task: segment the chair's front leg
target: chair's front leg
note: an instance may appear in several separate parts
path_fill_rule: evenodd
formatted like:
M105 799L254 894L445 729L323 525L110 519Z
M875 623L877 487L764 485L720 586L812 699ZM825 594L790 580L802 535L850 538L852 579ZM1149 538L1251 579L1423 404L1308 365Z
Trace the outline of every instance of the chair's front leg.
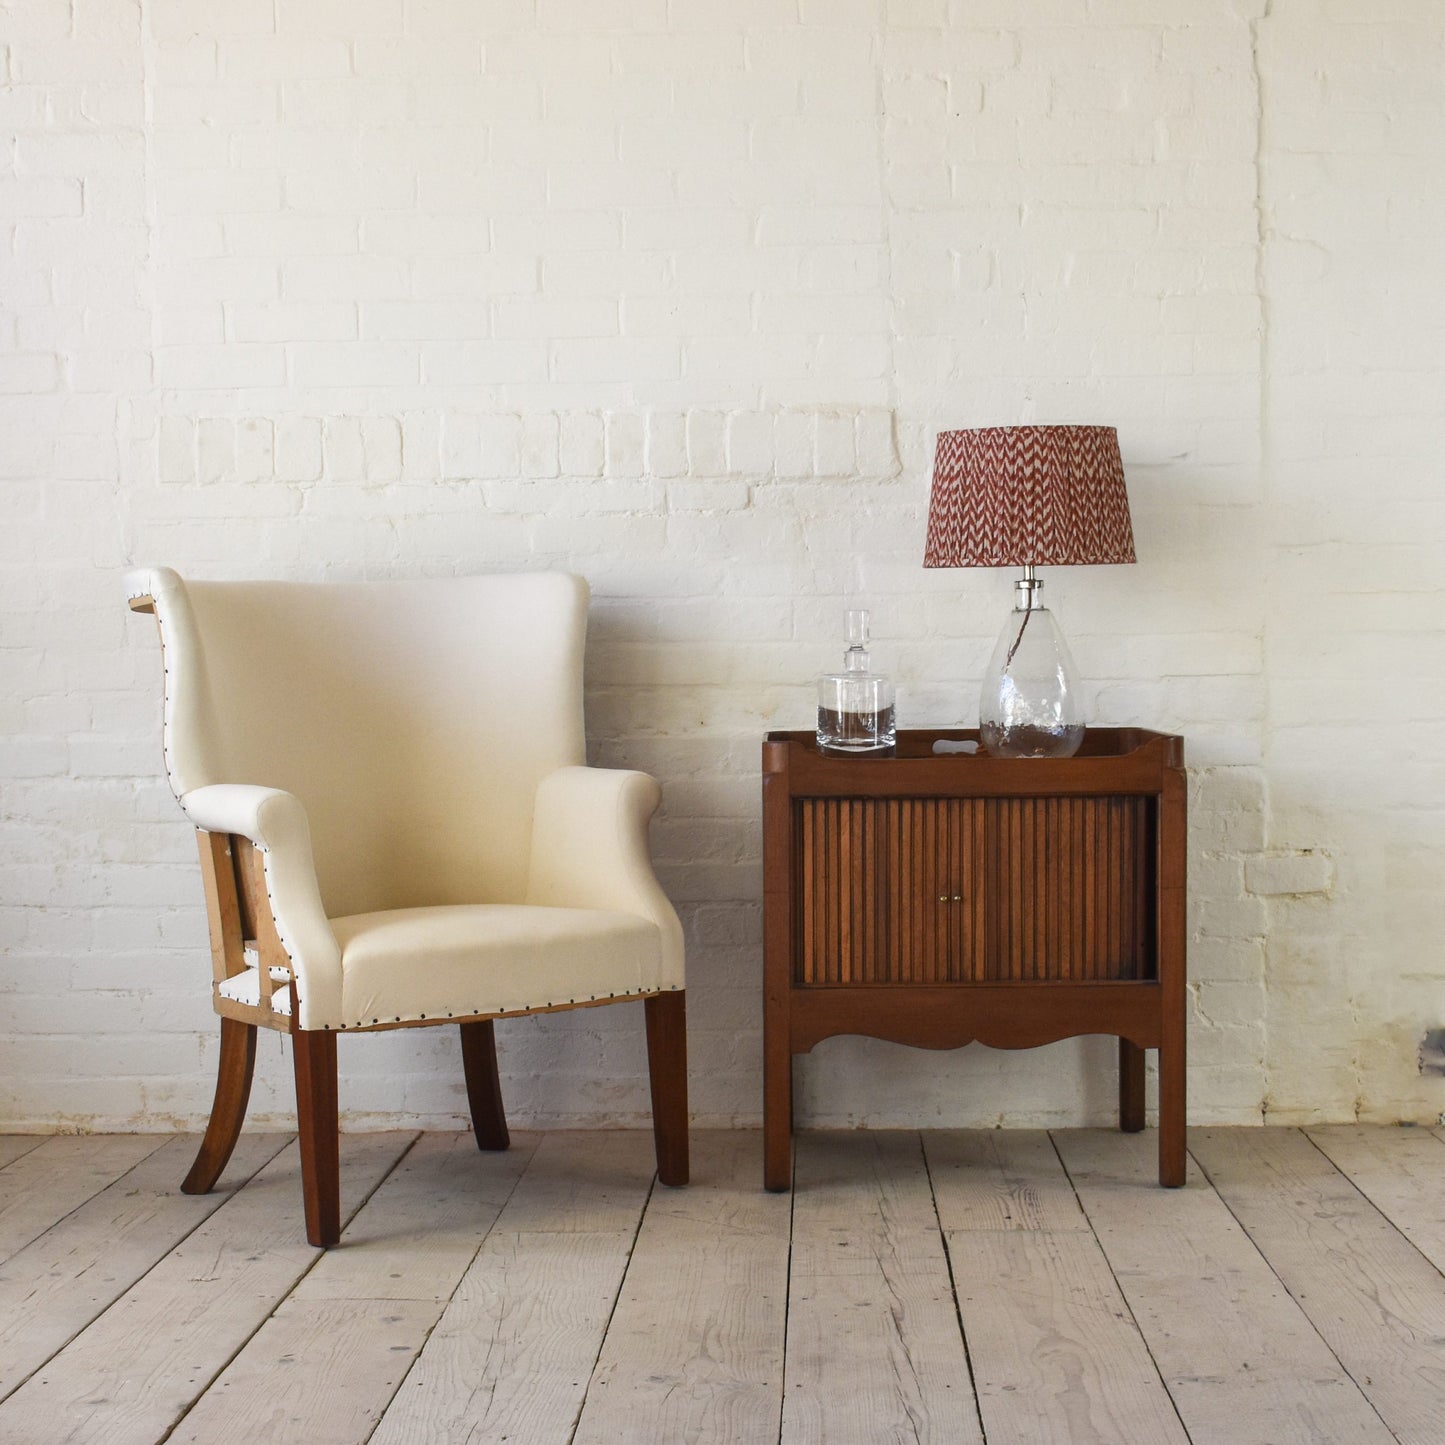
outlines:
M460 1023L464 1075L476 1142L479 1150L508 1150L510 1142L498 1073L493 1020L482 1020Z
M293 1053L307 1241L318 1247L328 1247L340 1241L339 1163L339 1135L336 1034L329 1031L296 1030L292 1035Z
M684 1186L689 1180L688 1099L685 1009L685 992L681 990L651 996L644 1001L656 1156L659 1181L667 1185Z
M182 1184L182 1191L189 1194L204 1194L211 1190L230 1159L242 1128L254 1072L257 1031L256 1025L221 1016L220 1047L215 1094L209 1120L196 1158Z

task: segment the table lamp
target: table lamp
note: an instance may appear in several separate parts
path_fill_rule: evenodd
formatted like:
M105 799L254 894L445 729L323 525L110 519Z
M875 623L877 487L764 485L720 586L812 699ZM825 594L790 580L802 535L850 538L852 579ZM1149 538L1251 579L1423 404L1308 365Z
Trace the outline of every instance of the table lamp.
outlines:
M1082 743L1085 727L1079 680L1062 634L1042 601L1038 566L1131 563L1136 561L1117 431L1107 426L1051 425L969 429L940 432L937 440L924 567L1021 566L1014 610L1006 622L981 686L980 733L988 753L1004 757L1070 757Z

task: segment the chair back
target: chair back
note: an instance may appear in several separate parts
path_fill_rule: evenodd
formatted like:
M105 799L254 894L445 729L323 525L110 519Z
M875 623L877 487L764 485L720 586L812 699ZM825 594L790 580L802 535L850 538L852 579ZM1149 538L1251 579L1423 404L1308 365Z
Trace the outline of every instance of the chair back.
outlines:
M534 792L546 773L585 761L582 679L588 593L584 580L562 573L514 574L384 583L186 582L167 568L143 574L155 600L165 654L165 745L167 772L176 795L213 783L258 784L293 792L306 806L323 903L328 916L437 904L523 901L529 853Z

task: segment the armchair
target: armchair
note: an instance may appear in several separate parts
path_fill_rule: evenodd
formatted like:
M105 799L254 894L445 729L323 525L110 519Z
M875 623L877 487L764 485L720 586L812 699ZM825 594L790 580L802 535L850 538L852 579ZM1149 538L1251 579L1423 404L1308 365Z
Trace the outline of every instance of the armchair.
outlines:
M183 1190L207 1193L229 1160L245 1117L260 1026L292 1037L306 1227L311 1244L329 1247L340 1238L336 1038L342 1033L451 1023L459 1026L469 1107L479 1148L506 1149L509 1141L495 1055L495 1018L644 999L658 1179L676 1186L688 1182L686 1047L682 929L651 868L647 831L660 791L646 774L584 767L582 668L588 595L585 581L565 574L523 574L367 584L189 583L164 567L127 575L130 608L157 616L164 660L164 762L170 786L197 833L211 938L214 1006L222 1022L213 1112Z

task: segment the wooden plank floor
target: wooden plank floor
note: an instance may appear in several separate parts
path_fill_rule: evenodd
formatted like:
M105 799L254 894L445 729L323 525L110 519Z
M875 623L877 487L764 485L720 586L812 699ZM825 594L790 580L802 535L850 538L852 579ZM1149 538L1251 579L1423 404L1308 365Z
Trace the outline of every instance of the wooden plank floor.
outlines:
M1154 1186L1154 1136L1095 1131L803 1133L792 1195L763 1193L759 1134L697 1132L691 1187L672 1191L653 1180L650 1135L600 1132L519 1135L507 1154L480 1154L468 1135L355 1134L343 1138L343 1245L324 1254L304 1244L295 1142L285 1135L246 1135L217 1191L198 1199L178 1192L194 1139L132 1136L0 1139L0 1445L74 1442L506 1442L510 1445L988 1442L1428 1445L1445 1438L1445 1136L1426 1128L1192 1129L1188 1186L1168 1192Z

